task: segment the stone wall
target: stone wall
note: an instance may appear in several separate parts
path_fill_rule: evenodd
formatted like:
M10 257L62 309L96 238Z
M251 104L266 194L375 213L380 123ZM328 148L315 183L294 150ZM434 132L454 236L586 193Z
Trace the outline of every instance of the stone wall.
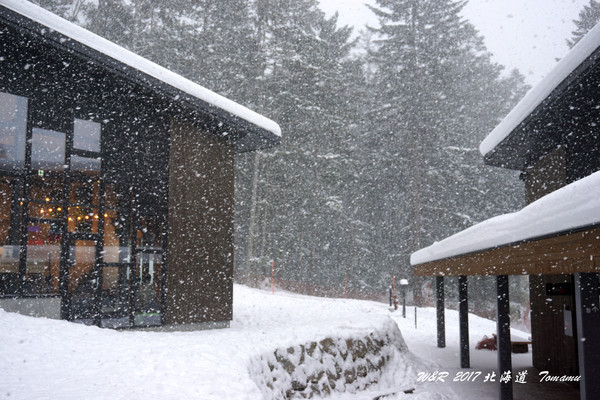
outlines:
M377 332L355 337L329 337L322 340L278 349L261 355L250 361L250 374L263 392L265 399L292 399L311 398L315 395L325 396L334 391L354 393L378 382L386 366L394 355L399 352L406 352L407 348L396 325L385 332Z

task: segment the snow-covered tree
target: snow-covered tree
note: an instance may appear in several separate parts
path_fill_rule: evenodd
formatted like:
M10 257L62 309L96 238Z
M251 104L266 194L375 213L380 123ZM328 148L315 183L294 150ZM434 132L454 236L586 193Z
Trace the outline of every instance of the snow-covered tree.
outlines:
M572 33L571 39L567 39L568 48L573 48L585 34L595 26L600 19L600 2L594 0L590 0L590 3L581 10L579 14L579 19L573 21L576 27L576 28Z
M348 251L347 225L353 222L347 211L350 201L347 188L353 181L351 175L355 169L350 154L353 150L353 136L357 131L357 108L352 93L362 80L361 65L349 57L352 45L350 28L337 28L337 17L326 18L315 0L298 1L257 1L258 30L264 69L261 87L263 95L268 94L261 106L268 115L279 122L286 136L283 145L265 154L251 156L265 161L260 163L257 194L260 200L255 211L259 216L252 219L260 226L250 227L250 242L257 249L250 251L258 257L248 257L264 265L265 259L275 258L284 277L302 280L308 283L327 283L325 277L344 267L344 258Z
M387 197L380 206L386 213L379 218L393 226L385 235L383 241L401 243L392 251L402 256L397 260L406 275L411 273L408 267L408 255L412 252L480 220L486 213L481 210L485 193L496 184L488 180L476 149L478 144L506 112L513 99L523 93L523 79L516 73L507 79L501 78L501 67L491 62L481 38L472 25L459 14L466 2L451 0L378 0L372 10L379 17L380 27L372 30L379 36L376 49L371 53L371 61L377 65L372 89L378 96L371 117L380 121L376 134L386 146L382 150L389 158L380 159L381 169L390 173L382 175ZM503 207L496 200L491 203L496 214L501 212ZM513 207L520 203L512 202Z

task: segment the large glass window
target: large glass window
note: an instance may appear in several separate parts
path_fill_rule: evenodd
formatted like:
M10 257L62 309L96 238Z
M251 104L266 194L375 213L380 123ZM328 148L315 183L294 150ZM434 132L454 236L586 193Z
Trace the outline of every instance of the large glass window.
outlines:
M66 135L64 133L55 131L38 128L34 128L32 140L32 154L31 161L32 169L37 170L62 171L65 167L65 139Z
M7 170L20 168L24 165L25 151L26 126L27 114L27 99L6 93L0 91L0 169Z
M162 264L162 237L157 219L151 218L141 221L137 231L131 220L130 191L103 182L101 145L102 129L101 123L80 119L73 120L73 132L51 130L50 126L28 127L28 99L0 92L0 295L64 295L69 297L67 317L87 323L100 318L116 326L127 325L133 313L137 325L152 325L160 322L160 299ZM68 126L68 121L62 120L52 126ZM141 248L134 255L133 250L136 244ZM59 287L69 288L62 294Z

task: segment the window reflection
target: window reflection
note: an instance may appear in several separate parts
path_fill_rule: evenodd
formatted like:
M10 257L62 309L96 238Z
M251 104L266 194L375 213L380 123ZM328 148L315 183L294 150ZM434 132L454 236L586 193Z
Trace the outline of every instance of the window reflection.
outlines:
M95 122L79 119L75 119L74 124L74 139L73 146L75 149L99 152L100 150L101 124Z
M84 172L100 172L101 168L101 160L96 158L88 158L75 155L71 155L71 169L75 171Z
M65 158L65 134L60 132L38 128L33 128L32 147L32 169L42 170L59 171L64 170Z
M2 92L0 92L0 169L8 169L21 168L24 162L25 150L26 125L27 111L27 99L22 97L17 96Z

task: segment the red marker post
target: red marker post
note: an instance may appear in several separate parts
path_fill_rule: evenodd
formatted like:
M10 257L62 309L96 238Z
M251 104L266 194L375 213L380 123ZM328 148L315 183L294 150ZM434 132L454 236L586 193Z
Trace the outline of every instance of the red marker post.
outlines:
M347 292L348 276L346 272L345 277L345 293L344 297L347 298Z
M394 310L397 310L398 308L398 302L396 292L395 280L395 276L393 276L393 298Z

